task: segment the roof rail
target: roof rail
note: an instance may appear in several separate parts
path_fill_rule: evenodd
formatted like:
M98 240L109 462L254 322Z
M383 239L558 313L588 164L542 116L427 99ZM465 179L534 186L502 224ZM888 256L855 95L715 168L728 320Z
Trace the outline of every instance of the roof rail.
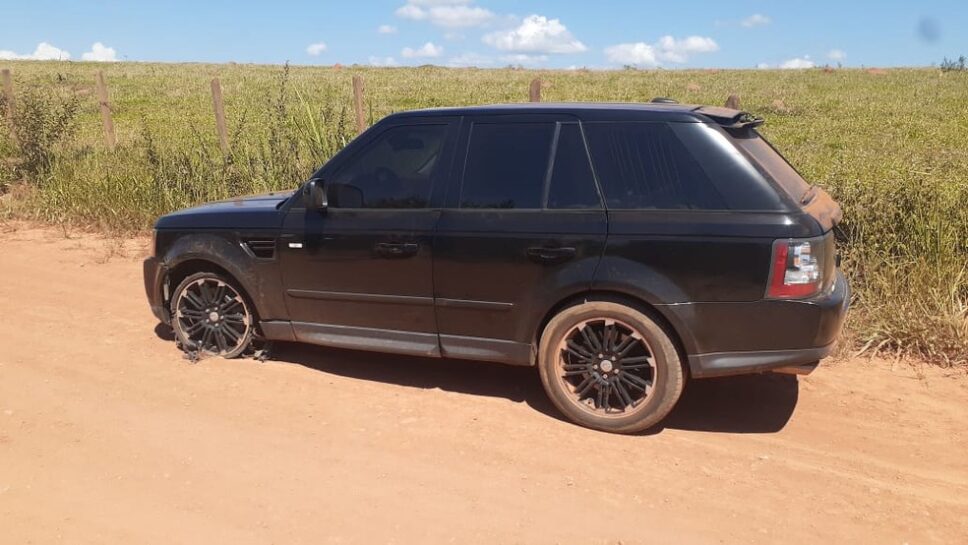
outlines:
M660 104L680 104L677 100L671 98L665 97L655 97L649 102Z

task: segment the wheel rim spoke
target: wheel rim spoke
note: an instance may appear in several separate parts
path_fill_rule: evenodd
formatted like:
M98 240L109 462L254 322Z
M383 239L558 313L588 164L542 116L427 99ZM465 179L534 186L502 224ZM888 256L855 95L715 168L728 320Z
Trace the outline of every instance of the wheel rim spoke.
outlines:
M199 298L199 296L186 289L184 294L184 298L195 307L196 310L202 310L205 306L205 302Z
M597 337L595 332L591 328L590 326L585 326L580 329L580 332L585 341L586 345L587 345L595 351L597 352L601 351L602 347L600 342Z
M623 410L629 406L633 405L633 401L628 391L625 387L620 379L614 381L614 387L622 404L622 408Z
M623 340L615 349L616 354L620 358L624 358L637 344L637 338L633 335L628 335Z
M242 338L242 334L239 332L226 321L222 326L223 330L228 336L232 338L233 343L237 344Z
M579 400L583 398L586 393L591 390L594 385L596 380L594 376L588 375L584 380L576 389L576 394Z
M224 303L224 299L226 290L226 286L224 284L218 286L215 291L212 302L220 308Z
M624 374L620 376L627 382L645 391L652 384L647 380L635 375L631 374Z
M573 341L569 339L566 344L568 350L580 358L590 360L594 357L593 354Z
M205 326L205 322L195 322L190 325L185 331L190 335L199 332Z
M638 357L624 358L622 361L624 366L628 367L635 364L642 363L647 363L651 364L652 358L648 356L640 356Z
M220 330L215 330L214 335L216 342L216 344L219 349L220 353L225 352L229 349L228 348L224 334Z
M606 323L605 328L603 335L603 347L602 347L604 351L611 351L613 350L615 331L615 323Z

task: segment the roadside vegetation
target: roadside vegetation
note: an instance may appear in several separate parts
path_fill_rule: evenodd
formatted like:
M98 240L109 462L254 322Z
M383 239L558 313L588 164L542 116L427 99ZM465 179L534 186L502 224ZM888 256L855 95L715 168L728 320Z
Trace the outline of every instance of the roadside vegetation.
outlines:
M30 218L74 228L92 228L122 234L148 230L158 215L203 201L293 187L355 136L351 75L363 75L366 83L366 115L371 123L392 112L411 108L524 101L532 78L542 78L544 101L646 101L659 95L691 103L722 104L729 93L739 94L744 109L767 119L762 131L810 181L826 188L845 207L841 251L855 294L846 334L852 352L917 355L945 365L968 362L968 145L968 73L954 61L943 69L757 71L542 71L423 68L295 67L236 65L189 65L11 62L16 91L12 132L7 121L0 132L0 196L0 217ZM104 145L93 74L104 69L119 144L113 153ZM216 75L222 82L231 152L223 157L217 138L209 82Z

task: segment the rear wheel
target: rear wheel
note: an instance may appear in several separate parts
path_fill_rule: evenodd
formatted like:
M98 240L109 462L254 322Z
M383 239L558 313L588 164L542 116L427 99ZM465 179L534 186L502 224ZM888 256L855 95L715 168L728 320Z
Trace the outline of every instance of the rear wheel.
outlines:
M542 335L538 363L543 384L553 403L574 422L591 428L618 433L632 433L642 431L657 424L670 412L681 394L684 385L685 375L680 357L669 335L655 320L634 308L613 302L587 302L563 310L550 321Z
M238 357L248 348L252 340L254 319L248 303L240 290L231 281L216 273L208 272L198 272L187 277L176 287L171 300L172 324L176 337L185 350L228 358Z

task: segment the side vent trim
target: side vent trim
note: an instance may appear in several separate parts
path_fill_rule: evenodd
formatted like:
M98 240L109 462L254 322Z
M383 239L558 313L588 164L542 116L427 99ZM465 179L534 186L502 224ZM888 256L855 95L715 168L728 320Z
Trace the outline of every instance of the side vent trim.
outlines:
M247 239L243 241L243 245L253 257L260 259L274 259L276 247L276 239Z

